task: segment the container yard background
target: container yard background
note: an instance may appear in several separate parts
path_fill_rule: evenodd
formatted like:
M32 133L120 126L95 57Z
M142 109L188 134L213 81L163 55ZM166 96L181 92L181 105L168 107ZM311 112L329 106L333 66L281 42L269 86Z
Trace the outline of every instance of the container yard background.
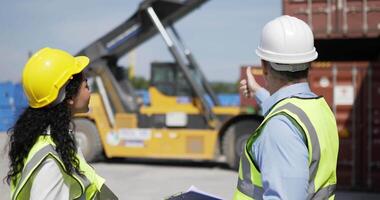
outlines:
M371 0L353 1L345 0L329 1L284 1L283 6L284 13L296 16L302 19L312 27L316 39L315 44L320 56L310 73L311 88L318 94L325 96L327 101L336 115L340 138L340 148L337 175L340 188L380 191L380 107L377 103L380 99L379 81L380 69L380 1Z
M380 107L378 103L380 99L380 0L285 0L280 2L282 14L286 14L298 17L306 22L312 27L315 37L315 45L319 54L318 60L312 64L309 79L312 90L317 94L325 97L337 119L340 139L340 148L337 175L338 175L338 190L337 199L380 199ZM217 163L184 163L176 164L156 161L112 160L94 164L95 168L107 179L121 197L128 199L128 195L134 199L161 199L173 193L185 190L191 185L201 186L200 188L227 199L231 199L236 182L237 173ZM3 81L0 85L0 149L4 149L6 138L5 130L11 127L17 116L27 104L26 98L23 94L21 84L17 82ZM241 94L219 94L222 105L238 105L252 112L261 112L254 100L242 98ZM259 83L265 85L258 62L247 63L243 61L235 66L230 66L236 70L236 82L245 77L245 67L253 65L253 72L256 76ZM154 180L158 185L160 181L187 180L169 184L160 191L153 191L147 194L137 188L146 187L145 182L149 174L158 174ZM0 176L4 177L7 166L7 162L3 151L0 158ZM0 200L9 198L7 185L0 183ZM149 94L145 91L138 91L145 104L149 104ZM124 177L117 177L116 173L121 171L125 172ZM133 173L141 173L141 177L133 177ZM193 174L195 177L190 178L182 174ZM249 44L253 58L254 47ZM235 42L245 43L238 39L234 38ZM205 180L211 173L210 182ZM207 12L206 5L203 11ZM127 189L127 194L124 185Z

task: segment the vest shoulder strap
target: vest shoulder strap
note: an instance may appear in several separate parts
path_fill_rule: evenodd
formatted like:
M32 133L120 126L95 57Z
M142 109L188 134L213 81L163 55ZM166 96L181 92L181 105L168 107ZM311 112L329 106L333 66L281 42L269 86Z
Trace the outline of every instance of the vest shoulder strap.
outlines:
M34 172L41 164L46 158L50 156L51 157L56 160L59 167L63 169L63 171L66 171L63 163L59 155L52 144L47 144L43 145L40 145L38 151L37 149L30 159L29 157L22 171L21 176L15 189L12 198L12 200L16 200L18 196L30 177L31 177ZM86 188L90 185L90 181L84 176L81 176L73 172L73 175L69 175L72 177L78 182L81 187L81 193L83 194Z

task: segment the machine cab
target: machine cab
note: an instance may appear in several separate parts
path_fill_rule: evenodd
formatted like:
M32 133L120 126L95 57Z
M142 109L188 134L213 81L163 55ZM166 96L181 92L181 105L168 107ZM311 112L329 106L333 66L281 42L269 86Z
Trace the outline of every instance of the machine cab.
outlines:
M177 64L169 62L153 62L151 65L151 80L150 87L154 87L160 92L164 95L174 97L183 97L192 98L194 95L189 84L186 80L184 75L178 68Z

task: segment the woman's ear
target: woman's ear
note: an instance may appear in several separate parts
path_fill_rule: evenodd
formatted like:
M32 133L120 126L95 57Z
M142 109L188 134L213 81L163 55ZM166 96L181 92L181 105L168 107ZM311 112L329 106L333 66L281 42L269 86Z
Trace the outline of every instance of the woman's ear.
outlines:
M73 105L74 103L75 102L71 99L68 99L67 103L70 105Z

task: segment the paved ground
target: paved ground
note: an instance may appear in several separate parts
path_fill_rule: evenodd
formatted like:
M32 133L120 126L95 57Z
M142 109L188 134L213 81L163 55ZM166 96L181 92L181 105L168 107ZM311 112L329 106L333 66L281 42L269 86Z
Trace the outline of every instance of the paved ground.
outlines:
M141 161L120 159L99 163L93 164L97 172L101 175L106 178L108 186L113 189L120 199L143 200L153 200L162 199L176 193L187 190L192 184L198 188L209 193L222 197L224 199L231 199L236 183L237 173L227 169L223 166L213 163L174 162L166 163L155 161ZM338 191L336 200L351 200L362 199L371 200L380 199L380 194L357 193ZM3 152L4 146L6 139L5 134L0 134L0 175L1 179L5 176L8 164ZM4 200L9 199L9 188L2 181L0 184L0 200Z

